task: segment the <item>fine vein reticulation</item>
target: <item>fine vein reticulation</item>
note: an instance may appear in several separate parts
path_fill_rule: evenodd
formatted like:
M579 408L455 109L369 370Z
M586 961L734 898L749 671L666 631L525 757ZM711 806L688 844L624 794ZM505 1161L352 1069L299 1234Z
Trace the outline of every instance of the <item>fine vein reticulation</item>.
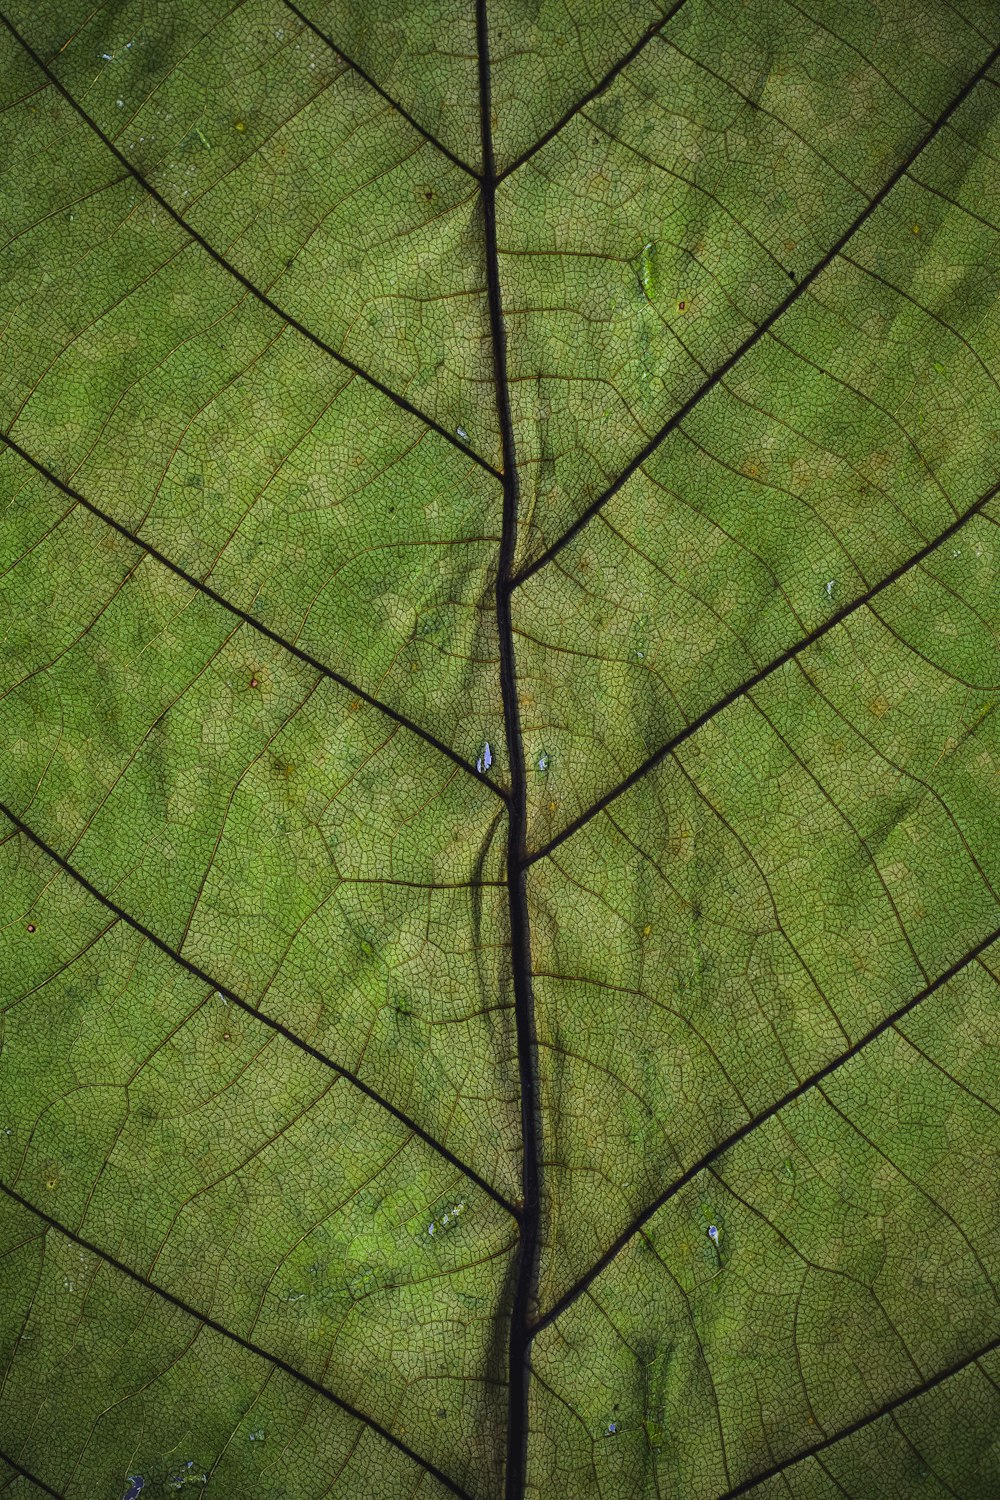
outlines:
M969 520L981 513L1000 491L1000 482L992 486L964 512L929 542L862 594L837 609L827 620L732 689L693 720L578 816L542 847L527 854L525 862L529 865L551 853L630 788L724 710L742 698L846 620L920 565L960 532Z
M238 606L204 581L196 577L57 476L52 470L23 448L10 435L0 433L0 440L65 495L186 583L302 663L375 708L389 720L419 737L450 760L461 770L489 788L501 801L506 802L506 794L500 787L432 733L389 704L383 701L268 626L254 615Z
M832 264L936 138L980 82L984 80L1000 56L999 45L987 57L940 113L911 151L829 249L799 278L791 291L758 325L747 339L734 350L669 418L611 483L547 549L518 575L517 583L522 584L556 558L650 458L663 442L730 373Z
M198 233L113 142L60 81L45 61L32 47L6 16L0 13L0 21L45 75L50 83L128 173L174 222L218 264L254 297L331 358L370 385L394 404L416 418L495 477L499 477L494 467L428 414L422 412L405 397L394 391L350 360L293 316L279 306L202 235Z
M312 1045L289 1028L248 1002L220 980L210 975L185 957L98 888L36 833L15 811L0 801L0 813L14 828L117 918L125 923L190 975L255 1019L272 1032L283 1037L295 1047L323 1064L385 1110L477 1185L506 1211L516 1218L520 1211L474 1170L404 1112L367 1084L355 1073Z
M823 1439L774 1465L764 1472L725 1492L719 1500L736 1500L737 1496L747 1495L798 1464L802 1463L882 1420L909 1403L934 1390L996 1351L1000 1346L1000 1339L993 1339L960 1360L950 1365L896 1397L883 1403L868 1415L828 1435Z
M1000 927L997 927L914 996L884 1018L843 1052L801 1082L714 1146L684 1171L628 1225L581 1279L535 1322L532 1332L537 1334L550 1325L582 1295L659 1210L685 1187L735 1146L790 1105L838 1071L871 1044L983 955L1000 937Z
M130 1280L136 1283L214 1332L279 1369L375 1432L384 1440L418 1464L461 1500L471 1500L469 1493L428 1460L423 1458L369 1414L362 1412L329 1388L262 1347L242 1337L119 1259L104 1247L98 1246L59 1222L6 1183L0 1180L0 1193L27 1211L52 1230L83 1250L92 1254Z
M507 820L504 878L519 1092L521 1197L515 1202L387 1095L193 962L63 856L16 808L0 801L0 812L17 834L110 913L190 976L344 1080L490 1198L516 1225L517 1235L502 1359L508 1383L503 1483L507 1500L523 1500L528 1490L532 1353L535 1340L573 1307L661 1210L743 1141L824 1082L975 964L1000 937L997 925L849 1045L715 1142L652 1197L565 1291L543 1311L538 1302L543 1239L543 1162L546 1158L528 897L532 868L569 840L723 713L954 540L1000 491L995 483L923 547L716 700L538 848L529 848L529 783L522 722L522 690L515 650L514 599L519 587L558 559L573 540L832 265L994 67L1000 46L975 69L828 250L664 423L616 477L538 557L518 571L518 521L522 506L497 218L497 188L539 153L608 90L681 13L688 0L677 0L526 149L498 170L495 137L497 63L492 59L489 0L474 3L481 171L469 165L365 68L342 52L332 31L288 0L285 8L419 134L422 140L477 183L493 387L503 464L498 468L476 453L468 442L358 364L282 308L163 196L60 79L56 68L5 15L0 20L45 78L142 190L244 290L331 359L439 436L502 486L501 530L493 590L507 789L502 787L436 734L244 610L81 493L9 434L2 441L52 487L196 591L308 668L347 690L433 749L502 802ZM462 1500L472 1500L470 1489L380 1419L265 1346L236 1332L60 1219L11 1184L0 1180L0 1193L44 1226L216 1334L292 1378L363 1425ZM733 1500L861 1432L949 1381L1000 1348L995 1338L843 1425L720 1493L717 1500ZM0 1460L45 1494L63 1495L1 1449ZM652 1453L663 1444L659 1425L646 1418L643 1434ZM604 1437L619 1436L617 1417L610 1417ZM718 1249L718 1226L707 1229Z

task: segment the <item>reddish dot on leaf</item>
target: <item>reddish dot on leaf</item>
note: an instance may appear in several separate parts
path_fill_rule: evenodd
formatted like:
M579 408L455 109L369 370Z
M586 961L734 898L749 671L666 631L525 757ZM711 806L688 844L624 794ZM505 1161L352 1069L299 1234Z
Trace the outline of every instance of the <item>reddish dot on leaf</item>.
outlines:
M33 923L28 923L26 929L29 934L36 932L36 925Z
M686 302L682 301L678 303L678 310L682 312L686 310Z
M252 677L251 680L250 686L255 689L258 688L259 684L257 677Z

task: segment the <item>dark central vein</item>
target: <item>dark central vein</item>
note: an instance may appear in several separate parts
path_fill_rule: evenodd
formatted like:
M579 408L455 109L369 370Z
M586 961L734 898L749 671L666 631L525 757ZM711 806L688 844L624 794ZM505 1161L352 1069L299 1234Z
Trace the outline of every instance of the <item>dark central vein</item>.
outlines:
M310 1043L282 1023L259 1009L185 957L103 892L45 841L8 806L0 801L0 813L12 826L109 911L194 978L351 1084L463 1174L516 1220L520 1210L507 1201L494 1187L415 1121L350 1070Z
M492 476L499 478L496 468L443 425L344 355L278 304L230 261L188 222L114 143L63 84L42 57L4 14L0 14L0 22L34 62L48 81L129 174L178 226L250 294L320 350L442 438Z
M83 1237L54 1218L0 1179L0 1192L37 1218L49 1228L96 1257L120 1273L222 1337L285 1373L369 1428L435 1478L451 1493L463 1500L473 1500L467 1492L433 1463L418 1453L374 1418L337 1395L334 1391L277 1355L228 1328L116 1257L107 1250Z
M507 1500L522 1500L527 1462L529 1359L538 1280L541 1136L525 861L527 830L527 791L518 698L512 612L518 513L518 489L515 445L510 400L496 230L496 168L491 125L491 92L487 0L478 0L476 9L483 169L482 199L487 283L497 411L503 454L503 517L496 586L496 603L504 725L509 774L507 872L511 961L521 1105L522 1171L523 1203L508 1352L508 1418L505 1490Z

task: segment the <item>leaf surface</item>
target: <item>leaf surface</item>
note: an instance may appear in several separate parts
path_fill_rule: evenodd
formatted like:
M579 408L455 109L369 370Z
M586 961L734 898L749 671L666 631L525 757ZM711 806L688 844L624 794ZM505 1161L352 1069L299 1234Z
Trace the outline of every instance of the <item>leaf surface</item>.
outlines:
M987 1494L1000 1484L997 1007L1000 894L997 830L1000 71L996 8L985 4L592 4L521 0L81 5L5 11L0 109L6 154L0 384L0 1488L14 1496L107 1497L209 1488L226 1497L687 1497Z

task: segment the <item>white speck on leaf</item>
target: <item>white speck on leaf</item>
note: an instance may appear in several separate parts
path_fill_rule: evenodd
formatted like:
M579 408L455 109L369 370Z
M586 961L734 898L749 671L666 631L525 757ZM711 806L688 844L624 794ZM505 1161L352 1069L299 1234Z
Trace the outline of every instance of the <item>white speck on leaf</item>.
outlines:
M719 1238L719 1228L714 1224L708 1225L707 1233L709 1238L717 1245Z
M835 586L835 580L831 579L825 584L825 590L828 597L832 599Z
M468 432L463 428L459 426L456 430L457 435L464 441L468 441Z
M482 774L491 767L493 758L490 744L486 740L481 754L476 763L477 772Z

